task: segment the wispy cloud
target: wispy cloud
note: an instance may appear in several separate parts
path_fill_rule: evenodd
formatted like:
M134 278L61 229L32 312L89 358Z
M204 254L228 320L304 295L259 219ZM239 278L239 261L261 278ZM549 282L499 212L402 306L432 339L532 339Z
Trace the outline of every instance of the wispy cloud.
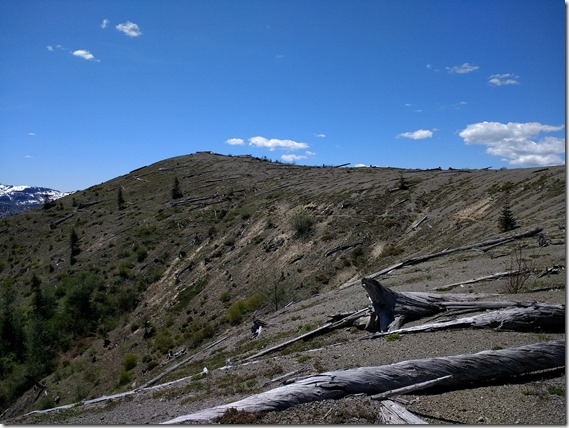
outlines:
M89 61L98 61L93 54L92 54L87 50L76 50L72 52L72 55L82 58Z
M509 73L503 74L494 74L489 77L488 83L495 86L512 85L519 85L519 76Z
M132 22L128 21L126 21L126 22L118 24L115 28L119 31L130 37L137 37L141 35L142 35L142 33L138 25Z
M111 22L107 19L103 19L103 20L100 25L100 26L102 29L106 29L110 23Z
M286 154L281 156L281 159L286 162L295 162L299 160L305 159L308 157L303 155L290 154Z
M433 131L429 130L420 129L412 132L405 132L398 135L397 138L406 138L415 140L431 138L433 135Z
M36 136L37 134L33 132L29 132L28 135L29 136Z
M46 47L48 51L53 52L54 50L53 46L48 45L47 47L46 45Z
M240 138L231 138L229 139L225 140L226 144L233 145L242 145L244 144L244 140Z
M259 136L249 138L249 145L257 147L266 148L272 151L276 149L297 150L307 149L309 147L307 143L286 139L268 139L264 137Z
M310 151L306 151L304 155L290 154L285 154L281 156L281 159L286 162L294 162L308 158L315 155L315 153Z
M475 71L479 69L479 67L475 65L468 63L464 63L464 64L456 66L448 67L446 67L446 69L449 73L456 74L467 74Z
M537 141L535 137L542 133L559 131L563 129L564 125L555 126L542 124L538 122L517 123L482 122L469 124L466 128L459 132L459 136L464 140L465 144L479 144L487 146L486 153L500 157L511 165L522 166L536 165L541 166L565 164L561 155L565 153L565 143L563 138L547 136Z
M317 138L326 138L326 134L322 133L318 133L314 134Z

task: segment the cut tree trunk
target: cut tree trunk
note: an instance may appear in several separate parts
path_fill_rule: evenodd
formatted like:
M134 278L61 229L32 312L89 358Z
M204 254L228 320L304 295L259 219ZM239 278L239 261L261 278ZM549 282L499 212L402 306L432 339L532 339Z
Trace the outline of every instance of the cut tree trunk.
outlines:
M376 314L379 319L379 331L388 331L390 324L395 320L396 316L403 316L406 322L437 314L452 308L502 308L521 305L517 302L497 301L499 302L478 301L482 296L471 294L443 294L420 292L396 292L384 286L376 279L363 277L361 281L364 288L367 293ZM401 319L398 325L402 324Z
M303 403L328 399L339 399L348 395L363 393L368 394L376 394L451 375L452 377L440 382L439 385L464 387L468 384L498 378L509 378L521 374L564 366L565 362L565 340L559 340L550 342L533 344L504 350L488 350L473 354L411 360L388 365L327 372L294 380L292 383L227 404L206 409L169 420L162 423L169 424L176 424L193 421L203 423L211 421L220 416L230 408L251 412L282 410Z

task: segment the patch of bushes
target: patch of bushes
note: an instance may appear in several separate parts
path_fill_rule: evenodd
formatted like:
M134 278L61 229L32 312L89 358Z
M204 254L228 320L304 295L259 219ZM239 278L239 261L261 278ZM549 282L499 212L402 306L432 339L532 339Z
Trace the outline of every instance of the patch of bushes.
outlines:
M384 257L392 256L396 256L401 254L405 251L403 249L395 245L390 245L386 247L385 247L381 254L381 256L386 256Z
M166 353L168 350L174 346L174 340L171 331L167 328L163 328L157 332L152 342L152 347L162 353Z
M307 214L303 212L298 212L291 217L290 222L291 226L296 233L297 237L305 237L309 235L315 222L313 218Z
M119 378L117 382L117 387L120 387L127 384L131 382L133 375L133 373L122 368L119 374Z
M225 319L228 322L232 325L236 325L240 324L243 318L246 314L255 310L262 306L265 302L265 297L260 293L256 293L245 299L241 299L232 304L229 309Z
M125 370L129 371L135 368L137 364L137 357L135 354L129 353L125 355L123 359L122 364Z

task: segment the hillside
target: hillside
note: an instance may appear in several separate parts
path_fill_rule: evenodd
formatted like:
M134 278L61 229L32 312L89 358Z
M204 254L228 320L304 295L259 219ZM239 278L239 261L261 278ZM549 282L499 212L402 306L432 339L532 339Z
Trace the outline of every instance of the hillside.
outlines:
M518 294L508 293L508 278L474 284L457 292L500 293L503 299L565 303L565 167L501 170L407 170L392 168L340 168L287 165L247 156L225 156L204 152L164 160L63 198L54 207L35 209L0 220L3 356L1 389L3 423L158 423L190 411L225 403L275 386L271 379L297 369L303 374L515 346L566 337L556 334L459 330L402 337L395 341L358 341L366 333L353 327L297 344L244 366L242 358L322 325L333 314L364 308L370 303L358 280L404 259L539 227L551 244L541 248L534 237L486 251L463 252L393 272L377 279L399 291L424 291L510 269L515 251L520 250L533 272ZM455 390L444 394L418 395L414 409L437 423L561 423L565 422L564 373L530 380L528 384L485 385L475 390ZM256 422L374 423L375 404L364 397L349 397L332 404L323 402L268 414ZM84 401L141 386L177 361L199 352L192 361L160 379L160 383L186 378L172 386L131 395L124 399L22 417L27 412ZM520 228L502 234L497 221L508 205ZM257 340L250 337L250 327L255 316L268 323ZM27 374L47 386L48 394L39 396ZM559 273L539 277L540 272L557 265ZM229 357L234 361L233 371L219 370ZM481 397L459 406L466 398L476 393ZM205 365L211 374L199 375ZM550 392L563 388L562 396Z

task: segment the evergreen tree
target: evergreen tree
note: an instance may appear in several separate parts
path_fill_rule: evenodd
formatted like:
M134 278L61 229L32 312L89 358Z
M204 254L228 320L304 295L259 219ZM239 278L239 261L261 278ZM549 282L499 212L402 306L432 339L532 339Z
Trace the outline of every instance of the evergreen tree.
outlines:
M16 293L11 281L6 281L3 285L0 298L1 303L0 312L0 355L6 355L13 354L16 361L24 361L25 345L24 322L23 315L16 304Z
M70 261L71 265L74 265L77 260L76 257L80 252L81 251L78 244L79 239L77 234L74 228L73 228L70 235L70 248L71 252L70 257Z
M184 196L181 190L179 181L177 175L174 180L174 182L172 190L172 198L174 199L178 199Z
M511 210L509 203L506 201L502 210L498 221L499 225L499 229L503 232L511 231L518 227L517 221L514 216Z
M122 187L119 187L118 190L117 200L118 204L118 209L121 210L125 209L126 205L122 189Z

